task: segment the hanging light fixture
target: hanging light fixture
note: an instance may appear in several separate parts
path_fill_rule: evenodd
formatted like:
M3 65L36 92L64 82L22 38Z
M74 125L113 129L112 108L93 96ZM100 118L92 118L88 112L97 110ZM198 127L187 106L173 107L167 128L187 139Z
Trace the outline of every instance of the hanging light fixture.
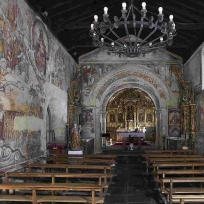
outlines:
M171 46L173 42L173 38L176 34L175 24L173 20L173 15L169 15L169 23L163 21L164 17L163 12L162 14L163 8L161 7L158 8L159 14L157 15L157 19L155 22L153 16L147 17L146 15L147 11L145 2L142 3L142 9L140 12L133 4L133 0L131 0L131 5L126 10L126 3L122 3L122 15L118 20L118 16L114 16L114 22L110 21L108 13L108 8L104 7L103 21L100 24L98 21L98 17L96 14L94 17L94 21L91 25L90 35L94 46L99 47L107 51L108 54L113 53L120 55L118 56L124 55L131 58L138 57L141 55L145 56L145 54L166 48L166 45ZM117 34L115 30L124 25L125 32L125 36L121 37ZM142 33L143 28L148 28L153 30L146 35L141 37L144 39L140 38ZM153 35L157 31L159 31L159 35L157 34L153 39ZM129 28L132 28L132 34L130 34ZM141 15L138 17L138 12ZM140 18L139 21L135 18ZM139 30L136 29L139 28Z

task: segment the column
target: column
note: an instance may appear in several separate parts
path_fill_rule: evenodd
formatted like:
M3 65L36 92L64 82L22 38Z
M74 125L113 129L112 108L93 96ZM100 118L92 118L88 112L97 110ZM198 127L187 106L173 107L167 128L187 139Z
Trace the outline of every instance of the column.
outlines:
M101 129L102 133L106 133L106 117L108 113L107 111L101 111L102 118L102 122L101 125L102 125Z
M102 143L101 130L102 122L101 124L102 114L100 108L96 108L95 111L95 153L101 153L102 151Z
M161 119L160 115L161 111L160 110L156 110L155 112L155 116L156 128L156 143L155 144L158 148L160 143L161 142L160 139L160 127Z
M161 128L160 126L161 130L162 142L163 149L166 149L166 138L168 135L168 112L167 108L161 108Z

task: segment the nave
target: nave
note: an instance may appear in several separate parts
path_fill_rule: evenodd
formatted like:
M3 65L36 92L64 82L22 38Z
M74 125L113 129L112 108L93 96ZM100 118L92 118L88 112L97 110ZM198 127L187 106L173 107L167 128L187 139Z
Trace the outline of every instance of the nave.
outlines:
M45 183L49 184L49 174L55 175L54 182L52 177L52 185L57 189L57 183L61 183L60 185L68 186L75 189L76 193L71 189L64 190L60 188L57 195L49 195L50 189L41 191L39 197L37 194L36 203L50 203L52 199L56 204L64 202L73 204L76 203L93 203L116 204L157 204L172 203L189 204L188 193L191 194L190 203L199 203L196 196L201 197L200 201L204 200L203 196L204 192L202 188L196 184L204 182L202 177L204 173L202 169L204 165L203 162L204 156L198 155L196 150L158 150L148 147L144 147L140 150L136 149L133 151L127 149L113 148L109 147L101 154L96 154L84 155L84 159L88 163L78 165L69 163L75 161L69 158L65 160L62 155L55 156L55 164L36 163L25 165L23 172L7 172L6 181L12 185L19 182L26 174L32 179L26 183L21 184L21 187L30 186L31 182L34 186L37 178L38 186L43 183L47 187ZM102 196L97 189L95 195L95 202L87 197L92 195L88 188L93 185L93 180L101 176L100 169L104 170L109 175L107 186L102 182L104 189ZM16 204L25 203L23 204L35 203L32 199L28 202L21 200L21 202L3 202L5 192L0 195L0 203L6 203ZM20 189L20 191L16 191L16 195L26 196L29 197L28 189ZM169 175L178 184L174 185L175 190L169 190ZM82 187L86 186L86 192L81 192L76 188L76 184ZM14 196L11 192L7 201L12 201L11 197ZM107 165L102 165L103 162L107 164L110 160L112 162ZM79 163L79 158L74 159ZM182 177L187 180L182 182ZM162 185L162 180L167 183ZM185 190L184 194L178 193ZM188 199L181 200L184 196ZM48 157L47 161L52 158L54 157ZM81 200L87 198L86 202ZM37 168L41 165L41 170ZM64 184L65 178L68 179ZM42 197L47 195L46 199ZM181 189L178 191L178 186ZM11 179L12 176L16 178Z

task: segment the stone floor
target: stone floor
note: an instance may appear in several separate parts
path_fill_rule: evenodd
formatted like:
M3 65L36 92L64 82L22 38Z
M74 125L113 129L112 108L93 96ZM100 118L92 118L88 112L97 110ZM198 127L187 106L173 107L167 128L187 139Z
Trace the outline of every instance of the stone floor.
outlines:
M141 150L135 149L133 151L126 149L112 149L107 147L105 151L107 153L115 153L119 154L116 160L117 163L113 171L114 175L111 181L105 197L105 204L161 204L165 203L165 199L160 193L157 189L158 189L154 181L152 176L145 173L145 166L142 162L142 158L139 154L144 153L144 149L142 146Z

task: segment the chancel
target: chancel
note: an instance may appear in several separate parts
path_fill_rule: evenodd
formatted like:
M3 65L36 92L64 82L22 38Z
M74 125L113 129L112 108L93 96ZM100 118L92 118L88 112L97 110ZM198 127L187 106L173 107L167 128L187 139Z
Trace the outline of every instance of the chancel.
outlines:
M88 203L95 204L142 203L149 204L178 203L183 204L204 203L203 177L204 169L203 143L204 139L204 36L203 15L204 5L203 1L148 0L144 2L140 0L81 0L75 1L55 0L5 0L0 2L0 202L13 204L22 203Z

